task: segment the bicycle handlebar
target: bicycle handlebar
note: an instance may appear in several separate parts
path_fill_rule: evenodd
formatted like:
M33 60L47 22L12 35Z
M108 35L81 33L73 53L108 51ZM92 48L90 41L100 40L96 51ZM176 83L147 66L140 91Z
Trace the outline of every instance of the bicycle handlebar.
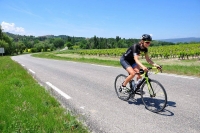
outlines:
M162 66L158 67L150 67L146 68L149 70L153 69L157 69L156 73L158 73L159 70L162 74Z
M160 71L162 74L162 66L158 67L147 67L148 70L154 69L158 70L154 73L156 74ZM141 75L146 73L146 71L145 73L143 69L140 69L139 75L140 73Z

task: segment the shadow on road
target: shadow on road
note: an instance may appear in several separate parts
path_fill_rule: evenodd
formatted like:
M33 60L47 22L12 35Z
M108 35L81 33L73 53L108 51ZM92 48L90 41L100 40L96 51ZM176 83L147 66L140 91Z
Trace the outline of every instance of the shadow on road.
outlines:
M162 111L158 113L157 114L165 116L172 116L175 114L166 108L170 106L171 107L176 107L176 103L172 101L168 101L165 109ZM127 101L129 105L130 104L139 105L143 105L142 99L140 98L136 98L138 99L130 99Z

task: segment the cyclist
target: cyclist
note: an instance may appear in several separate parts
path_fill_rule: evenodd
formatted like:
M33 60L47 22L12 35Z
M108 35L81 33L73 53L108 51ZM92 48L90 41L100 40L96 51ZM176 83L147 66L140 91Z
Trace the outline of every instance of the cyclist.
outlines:
M149 57L148 52L148 48L152 40L152 38L151 36L147 34L143 34L139 43L135 44L134 44L130 47L127 50L121 57L120 60L120 62L122 66L129 74L129 75L122 84L121 86L122 90L128 90L128 88L126 86L129 81L137 74L135 73L139 73L140 68L141 68L146 72L148 71L147 67L144 66L139 60L139 56L141 52L144 52L146 60L148 63L156 67L160 68L160 66L154 63ZM142 77L138 74L137 75L137 81L135 82L140 81L138 80Z

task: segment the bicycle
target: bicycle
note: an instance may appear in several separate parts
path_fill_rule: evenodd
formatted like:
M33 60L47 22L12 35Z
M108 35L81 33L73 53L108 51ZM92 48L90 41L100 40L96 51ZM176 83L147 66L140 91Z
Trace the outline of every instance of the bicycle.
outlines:
M159 71L159 69L155 68L157 67L148 67L148 71L146 72L144 72L141 68L139 73L142 77L142 79L140 83L134 85L134 81L133 79L128 83L130 88L127 90L123 91L121 87L122 83L123 83L127 76L123 74L120 74L116 77L115 82L114 84L116 93L119 99L126 101L128 101L131 97L134 98L135 94L141 95L141 98L144 105L146 109L155 113L162 111L166 106L167 102L167 94L162 84L157 81L153 79L149 78L149 70L154 69L158 70L154 73L157 74ZM162 69L160 69L160 73L161 71L162 73Z

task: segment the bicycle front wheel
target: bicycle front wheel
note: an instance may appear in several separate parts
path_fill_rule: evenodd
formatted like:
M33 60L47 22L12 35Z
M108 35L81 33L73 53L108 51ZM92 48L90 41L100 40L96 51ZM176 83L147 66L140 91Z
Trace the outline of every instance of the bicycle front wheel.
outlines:
M142 100L144 105L148 110L156 113L161 111L166 107L167 101L167 95L165 90L163 86L159 82L155 80L149 79L149 86L147 82L144 83L141 88L141 93L143 93L143 95L141 95Z
M116 93L119 99L126 101L130 98L130 92L126 91L123 91L121 87L122 84L125 80L127 76L126 76L122 74L121 74L116 77L114 85ZM131 85L128 85L129 83L126 85L129 86ZM129 90L131 90L130 87Z

